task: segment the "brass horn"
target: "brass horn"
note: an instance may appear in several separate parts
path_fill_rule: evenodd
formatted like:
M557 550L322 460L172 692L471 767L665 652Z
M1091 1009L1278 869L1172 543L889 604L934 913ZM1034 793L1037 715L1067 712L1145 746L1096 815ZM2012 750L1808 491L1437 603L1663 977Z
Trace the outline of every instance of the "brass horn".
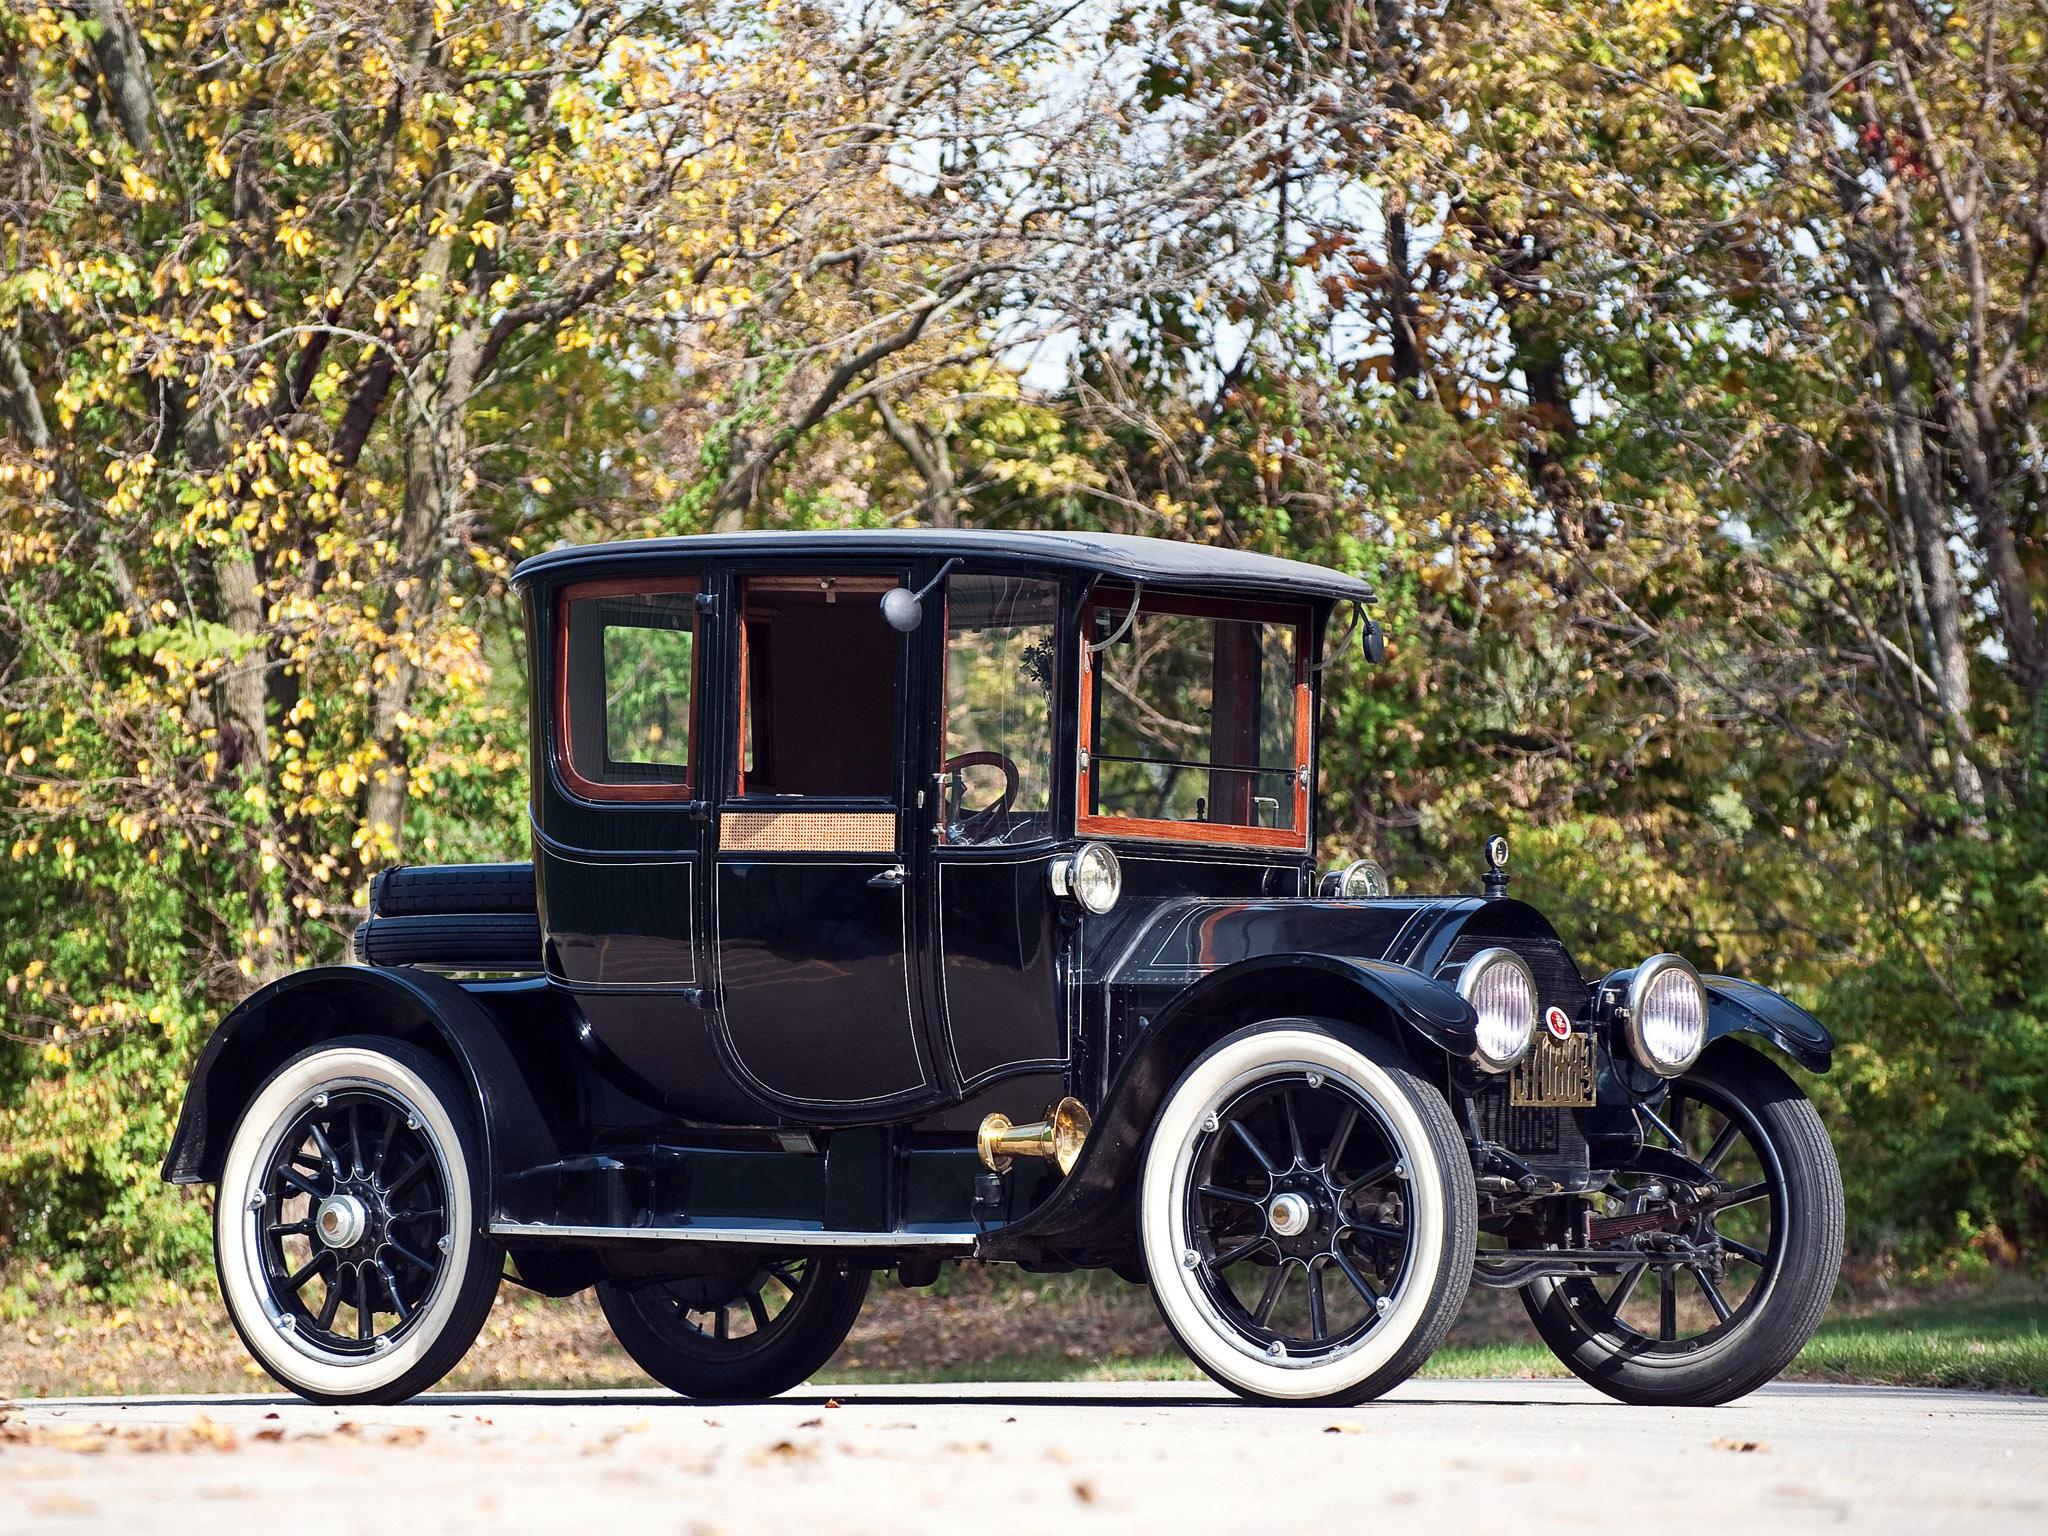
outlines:
M1091 1118L1085 1106L1070 1095L1049 1108L1041 1121L1017 1126L1001 1113L991 1113L982 1120L977 1136L977 1146L982 1161L995 1172L1008 1171L1013 1157L1029 1157L1054 1160L1062 1175L1070 1173L1078 1160L1091 1127Z

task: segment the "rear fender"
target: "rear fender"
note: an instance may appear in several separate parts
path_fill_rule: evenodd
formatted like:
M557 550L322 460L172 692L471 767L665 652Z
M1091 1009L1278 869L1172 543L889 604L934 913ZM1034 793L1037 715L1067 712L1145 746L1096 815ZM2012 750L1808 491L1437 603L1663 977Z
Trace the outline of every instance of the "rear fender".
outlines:
M1748 981L1714 974L1700 978L1708 993L1707 1042L1736 1033L1753 1033L1773 1043L1809 1072L1827 1073L1835 1041L1830 1031L1814 1016L1777 992Z
M1024 1219L980 1239L977 1257L1038 1261L1065 1252L1098 1253L1114 1250L1132 1231L1131 1201L1137 1167L1158 1108L1175 1082L1198 1055L1226 1033L1263 1018L1314 1016L1341 1032L1379 1035L1420 1056L1468 1053L1474 1042L1477 1016L1457 990L1402 966L1376 960L1309 954L1265 956L1215 971L1187 988L1153 1018L1125 1057L1088 1137L1079 1162L1050 1198Z
M366 1035L409 1040L448 1062L470 1087L492 1183L492 1203L507 1174L560 1158L558 1147L490 1012L464 988L446 978L417 970L329 966L297 972L265 986L230 1012L213 1034L195 1067L161 1177L181 1185L217 1181L236 1122L263 1082L284 1061L311 1046L343 1036Z

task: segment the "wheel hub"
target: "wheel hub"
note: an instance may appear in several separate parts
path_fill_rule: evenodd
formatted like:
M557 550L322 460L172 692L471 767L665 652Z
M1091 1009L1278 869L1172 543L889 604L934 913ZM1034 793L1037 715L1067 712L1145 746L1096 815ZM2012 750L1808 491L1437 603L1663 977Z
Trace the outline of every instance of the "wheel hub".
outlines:
M1272 1231L1279 1237L1295 1237L1305 1232L1314 1217L1313 1207L1303 1195L1289 1191L1274 1197L1268 1204L1268 1220Z
M369 1213L363 1202L353 1194L335 1193L323 1199L316 1210L315 1225L320 1240L331 1250L345 1250L356 1246L362 1239L369 1223Z

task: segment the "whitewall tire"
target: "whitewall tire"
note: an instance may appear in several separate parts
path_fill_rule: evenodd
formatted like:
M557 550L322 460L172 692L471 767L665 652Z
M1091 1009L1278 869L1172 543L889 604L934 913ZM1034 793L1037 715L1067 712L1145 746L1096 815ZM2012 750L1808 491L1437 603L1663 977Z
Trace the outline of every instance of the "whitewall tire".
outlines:
M235 1126L221 1176L215 1215L216 1263L224 1299L239 1335L260 1364L281 1384L315 1402L392 1404L432 1386L466 1354L489 1311L502 1267L502 1249L482 1231L480 1152L469 1094L444 1063L402 1041L353 1036L316 1047L284 1063L256 1094Z
M1198 1059L1170 1092L1154 1124L1142 1171L1140 1238L1161 1313L1184 1347L1215 1378L1250 1400L1309 1405L1349 1404L1377 1396L1416 1371L1446 1336L1468 1289L1476 1241L1476 1199L1467 1153L1442 1097L1386 1041L1316 1019L1273 1019L1225 1038Z

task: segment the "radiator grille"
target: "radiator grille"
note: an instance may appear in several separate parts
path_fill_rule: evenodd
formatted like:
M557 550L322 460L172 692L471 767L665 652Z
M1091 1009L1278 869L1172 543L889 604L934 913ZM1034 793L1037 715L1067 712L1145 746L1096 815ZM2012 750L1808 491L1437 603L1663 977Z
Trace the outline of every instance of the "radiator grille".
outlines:
M1502 1080L1474 1099L1482 1136L1522 1156L1579 1168L1587 1167L1589 1155L1579 1112L1568 1109L1511 1106L1507 1082ZM1581 1021L1589 1008L1589 989L1562 943L1554 939L1503 939L1465 934L1453 943L1438 976L1453 980L1464 962L1483 949L1496 946L1509 948L1529 964L1537 987L1539 1012L1557 1006L1576 1022Z

